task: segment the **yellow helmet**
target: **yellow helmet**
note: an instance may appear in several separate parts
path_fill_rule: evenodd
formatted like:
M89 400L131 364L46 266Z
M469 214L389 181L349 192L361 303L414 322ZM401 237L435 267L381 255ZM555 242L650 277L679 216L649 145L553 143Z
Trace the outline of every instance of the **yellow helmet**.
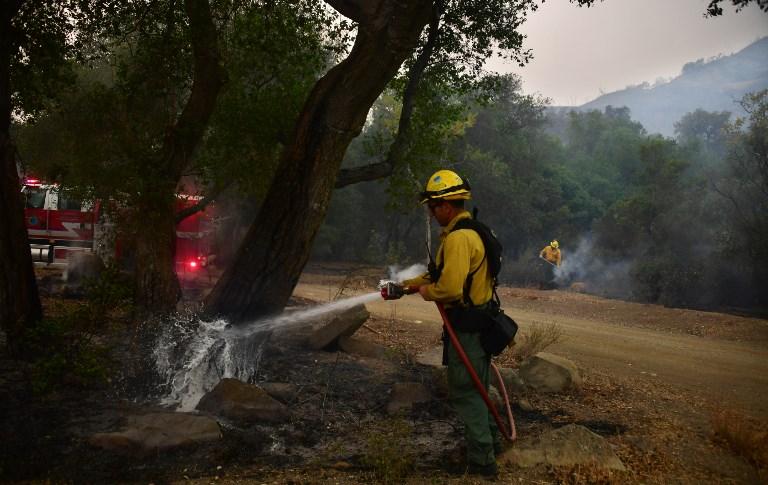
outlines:
M459 175L452 171L448 170L439 170L432 175L428 180L426 186L425 191L421 193L421 203L423 204L431 200L441 199L444 200L467 200L471 199L471 195L469 183L463 180Z
M559 244L557 240L553 240L550 244L552 248L557 249L559 248Z

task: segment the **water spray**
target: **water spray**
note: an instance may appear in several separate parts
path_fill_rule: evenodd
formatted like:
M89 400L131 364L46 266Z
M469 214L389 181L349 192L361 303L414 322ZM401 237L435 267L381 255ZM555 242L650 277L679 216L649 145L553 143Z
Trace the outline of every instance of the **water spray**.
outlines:
M265 345L274 331L292 328L354 307L381 298L380 290L323 304L303 310L289 312L265 318L243 325L235 326L222 319L210 321L197 318L180 318L165 327L156 344L154 352L157 372L164 378L167 392L162 404L174 406L181 411L192 411L203 395L210 390L223 378L235 378L244 382L251 381L258 372Z

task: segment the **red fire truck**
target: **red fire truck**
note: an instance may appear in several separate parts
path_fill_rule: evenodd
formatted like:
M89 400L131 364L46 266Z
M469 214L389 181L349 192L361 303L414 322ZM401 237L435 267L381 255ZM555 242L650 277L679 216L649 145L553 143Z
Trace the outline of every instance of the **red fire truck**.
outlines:
M76 251L94 252L105 259L126 256L120 251L121 242L112 240L113 235L108 218L103 217L101 203L83 201L69 196L56 185L46 184L36 178L25 178L22 188L25 203L25 218L33 260L38 263L66 265L70 254ZM182 278L195 276L213 260L214 219L213 209L210 204L206 209L189 216L177 225L175 258L177 275ZM199 202L199 196L177 195L177 211Z

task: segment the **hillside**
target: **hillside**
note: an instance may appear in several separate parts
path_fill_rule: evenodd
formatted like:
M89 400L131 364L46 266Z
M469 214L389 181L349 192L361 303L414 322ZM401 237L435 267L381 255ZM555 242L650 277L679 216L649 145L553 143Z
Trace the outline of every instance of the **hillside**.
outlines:
M583 110L597 109L602 110L609 105L616 107L625 106L629 107L633 118L642 123L649 133L660 133L667 136L674 136L674 123L687 113L699 108L709 111L728 111L740 115L744 114L737 102L744 94L768 88L768 37L764 37L736 53L706 61L702 59L685 64L680 75L667 83L652 85L644 84L605 94L577 108Z

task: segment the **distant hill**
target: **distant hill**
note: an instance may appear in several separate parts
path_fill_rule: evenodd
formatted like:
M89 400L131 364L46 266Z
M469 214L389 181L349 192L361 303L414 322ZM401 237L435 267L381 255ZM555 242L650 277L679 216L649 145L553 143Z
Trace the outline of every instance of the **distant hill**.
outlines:
M626 106L630 109L632 118L640 122L649 133L660 133L667 136L674 136L674 123L687 113L700 108L707 111L727 111L740 116L744 114L737 102L744 94L768 88L768 37L764 37L736 53L706 61L702 59L685 64L680 75L668 82L651 86L644 84L605 94L577 108L581 110L597 109L602 111L608 104L617 107Z

